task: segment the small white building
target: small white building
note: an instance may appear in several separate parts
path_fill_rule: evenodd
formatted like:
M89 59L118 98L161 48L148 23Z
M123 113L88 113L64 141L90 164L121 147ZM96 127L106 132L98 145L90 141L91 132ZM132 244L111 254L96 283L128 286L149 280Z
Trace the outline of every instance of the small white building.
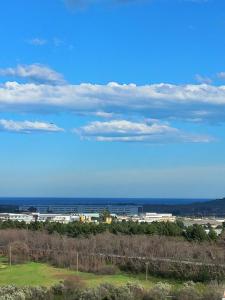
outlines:
M70 222L71 222L71 216L69 215L53 214L36 214L36 221L43 222L57 222L66 224Z
M161 222L175 222L176 218L175 216L174 216L170 213L155 213L149 212L144 214L131 216L117 216L117 220L120 221L132 221L140 223L144 223Z
M170 213L151 213L149 212L141 216L141 219L138 220L138 222L145 222L149 223L156 222L167 222L167 221L171 222L175 222L176 218L175 216L174 216Z
M23 220L25 223L29 223L35 220L34 219L34 218L32 214L18 213L1 213L0 216L0 220L5 221L9 220L14 221L22 222Z

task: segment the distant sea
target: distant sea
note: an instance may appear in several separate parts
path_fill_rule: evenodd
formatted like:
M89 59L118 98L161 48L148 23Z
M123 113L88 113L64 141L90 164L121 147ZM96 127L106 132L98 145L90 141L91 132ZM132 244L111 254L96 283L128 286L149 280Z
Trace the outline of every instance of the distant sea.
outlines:
M188 204L196 202L204 202L209 201L215 199L199 198L142 198L73 198L41 197L0 197L0 204L11 205L41 205L43 204L46 205L64 204L62 205L74 204L130 204L141 205L152 204L159 204L157 205L164 204Z

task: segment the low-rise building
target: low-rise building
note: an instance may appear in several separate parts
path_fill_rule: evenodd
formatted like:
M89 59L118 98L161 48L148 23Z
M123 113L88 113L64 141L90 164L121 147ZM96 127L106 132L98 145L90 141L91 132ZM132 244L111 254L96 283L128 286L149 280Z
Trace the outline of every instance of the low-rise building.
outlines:
M80 214L97 213L101 213L105 211L109 211L111 214L122 215L129 215L131 216L139 213L143 207L139 205L131 204L121 204L117 203L119 204L67 204L43 205L45 204L36 205L32 204L28 205L22 205L19 207L19 211L24 212L36 212L41 213L66 214Z
M140 216L142 218L138 221L141 222L145 222L150 223L158 221L159 222L175 222L176 218L175 216L174 216L170 213L151 213L149 212L145 214Z
M209 226L213 228L222 227L223 224L225 220L223 219L219 219L214 217L210 217L194 218L184 217L179 219L184 223L185 226L190 226L196 224L207 227L209 227Z
M16 213L1 213L0 216L0 220L2 221L6 221L8 220L21 222L24 221L25 223L29 223L35 220L34 219L34 218L32 214L28 214L22 213L24 214Z
M35 214L36 216L36 221L44 222L48 221L49 222L57 222L66 224L70 222L71 222L71 216L69 215L53 214Z
M64 214L42 213L35 212L33 213L26 213L0 213L0 221L5 221L9 220L28 223L35 222L35 221L42 222L57 222L65 224L76 221L83 223L89 223L93 222L94 223L103 222L111 225L113 219L120 221L132 221L140 223L143 222L151 223L155 221L159 222L166 221L175 222L175 217L171 214L145 213L147 214L128 216L130 215L124 215L122 216L113 214L109 215L102 221L100 213L93 213L71 214Z
M169 213L157 213L149 212L144 214L131 216L117 216L117 220L120 221L132 221L140 223L145 222L145 223L160 222L175 222L176 218L176 217Z

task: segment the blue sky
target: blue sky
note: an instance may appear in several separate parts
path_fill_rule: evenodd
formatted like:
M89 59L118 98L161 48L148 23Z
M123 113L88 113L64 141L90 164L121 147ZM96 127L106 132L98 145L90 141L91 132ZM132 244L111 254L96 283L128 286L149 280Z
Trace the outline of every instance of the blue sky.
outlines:
M195 197L206 198L223 197L225 192L225 4L223 0L77 0L16 1L9 0L1 2L0 19L0 165L0 196L53 196L84 197Z

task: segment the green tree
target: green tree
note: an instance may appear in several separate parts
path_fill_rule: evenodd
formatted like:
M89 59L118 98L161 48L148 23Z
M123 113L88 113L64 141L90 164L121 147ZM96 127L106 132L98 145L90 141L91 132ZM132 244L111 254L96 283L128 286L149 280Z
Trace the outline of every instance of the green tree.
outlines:
M217 235L215 230L211 228L208 234L209 239L213 241L216 241L217 239Z

